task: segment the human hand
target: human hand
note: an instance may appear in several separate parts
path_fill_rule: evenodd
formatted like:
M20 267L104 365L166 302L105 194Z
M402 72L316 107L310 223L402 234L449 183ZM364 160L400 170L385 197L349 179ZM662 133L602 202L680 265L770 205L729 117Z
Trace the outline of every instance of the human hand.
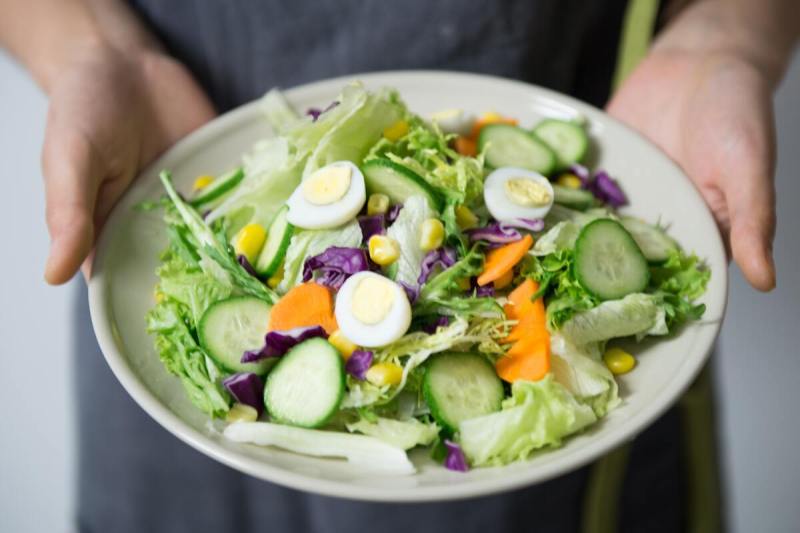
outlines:
M45 278L48 283L60 284L69 280L83 263L84 276L89 274L89 258L96 237L111 209L142 167L176 141L214 116L215 112L210 102L185 68L161 52L153 50L131 53L107 47L90 46L75 54L49 85L50 101L42 160L46 193L46 218L51 240L50 254L45 267Z
M660 52L651 54L614 96L608 107L608 113L638 130L658 145L683 168L699 189L714 216L733 257L752 286L764 292L775 287L775 269L772 257L772 243L775 228L774 169L774 130L771 91L759 70L738 59L723 55L700 55L689 52Z

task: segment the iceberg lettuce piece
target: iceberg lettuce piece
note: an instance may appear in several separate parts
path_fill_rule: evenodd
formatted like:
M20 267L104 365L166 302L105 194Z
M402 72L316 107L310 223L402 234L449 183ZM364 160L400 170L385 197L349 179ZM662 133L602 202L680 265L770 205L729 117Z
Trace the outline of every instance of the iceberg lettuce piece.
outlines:
M321 457L340 457L357 466L387 474L404 475L413 474L416 470L404 451L375 438L363 435L354 435L336 431L325 431L264 422L236 422L225 427L223 435L234 442L251 443L263 446L274 446L297 453Z
M664 309L660 309L658 297L649 294L635 293L628 295L621 299L606 301L591 309L574 314L570 319L563 323L560 330L563 336L575 345L584 345L589 343L605 341L609 339L634 335L642 336L648 334L655 335L667 333L666 324L662 327Z
M277 134L281 134L289 129L297 123L300 119L296 111L290 105L283 94L279 89L272 89L264 95L258 105L265 117Z
M613 375L601 360L601 348L599 344L590 344L580 348L572 344L560 334L552 334L551 339L551 371L554 375L554 379L560 383L580 401L591 406L597 416L601 417L619 405L618 386Z
M564 386L549 374L538 382L518 381L512 385L512 396L504 401L502 411L460 422L458 441L472 466L502 465L527 458L534 450L548 446L557 446L566 437L595 422L597 418L592 408L579 402Z
M284 276L277 289L279 293L284 293L296 285L302 282L303 266L307 258L320 254L332 246L355 248L360 247L362 240L362 233L361 228L357 220L353 220L339 227L325 230L300 230L292 236L284 261Z
M426 446L434 442L438 436L439 428L435 423L424 423L415 418L411 418L407 420L399 420L377 416L374 422L362 418L356 422L346 425L348 431L355 432L374 437L393 446L407 450L419 445Z
M421 263L426 254L420 245L420 227L426 219L434 217L435 213L431 208L425 198L421 196L413 196L407 199L397 218L387 231L387 235L397 241L400 246L400 256L396 262L397 266L395 281L405 283L413 287L417 287L421 269Z
M558 223L544 234L538 238L533 248L530 253L535 256L543 256L567 249L573 249L576 241L581 229L579 225L571 221L563 221Z

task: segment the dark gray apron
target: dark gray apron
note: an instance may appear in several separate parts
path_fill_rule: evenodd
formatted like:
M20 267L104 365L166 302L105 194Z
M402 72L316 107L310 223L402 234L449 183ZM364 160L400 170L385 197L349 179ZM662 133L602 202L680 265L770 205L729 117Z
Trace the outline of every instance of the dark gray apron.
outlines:
M272 86L286 87L348 73L409 68L466 70L505 76L547 86L601 106L608 97L625 1L539 0L534 1L428 0L379 1L137 0L133 5L176 57L188 64L221 112L257 97ZM549 482L514 492L459 502L408 505L362 503L301 493L251 478L201 455L162 429L129 398L104 363L90 326L85 291L76 300L76 371L79 427L78 520L81 532L190 533L217 532L472 532L580 532L592 470L588 467ZM674 532L684 529L685 515L680 416L674 409L637 439L628 451L619 498L611 496L609 512L618 512L620 531Z

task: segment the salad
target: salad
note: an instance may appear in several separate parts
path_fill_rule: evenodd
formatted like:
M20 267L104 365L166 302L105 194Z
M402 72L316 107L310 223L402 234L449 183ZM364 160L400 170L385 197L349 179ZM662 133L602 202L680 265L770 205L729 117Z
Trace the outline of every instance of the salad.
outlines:
M179 377L192 404L222 425L224 436L233 441L275 446L303 454L343 458L365 467L402 475L415 471L405 450L428 446L432 457L453 471L525 460L536 449L559 446L565 438L598 422L622 402L615 376L635 369L636 356L608 343L616 338L667 335L703 314L704 306L695 302L704 292L711 273L695 255L685 253L663 228L618 212L628 199L609 173L583 166L591 145L584 123L552 119L523 127L515 119L490 112L476 119L461 110L447 110L425 118L412 113L393 89L370 92L353 83L328 107L297 114L277 89L266 94L260 105L276 136L261 140L243 156L240 167L222 175L197 177L192 192L178 193L167 170L160 175L167 195L149 206L162 208L169 244L161 256L153 308L147 313L147 329L167 370Z

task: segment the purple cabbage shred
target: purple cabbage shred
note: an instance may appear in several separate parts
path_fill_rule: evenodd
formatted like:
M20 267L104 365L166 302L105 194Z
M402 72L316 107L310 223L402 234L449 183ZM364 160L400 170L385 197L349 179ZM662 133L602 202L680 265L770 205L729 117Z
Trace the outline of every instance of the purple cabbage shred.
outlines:
M607 172L603 170L599 170L595 174L594 178L585 188L592 192L594 196L603 202L617 208L627 204L627 197L619 186Z
M345 371L357 379L362 381L366 379L366 373L372 364L373 358L373 351L355 350L348 359L345 365Z
M271 331L266 334L263 347L258 349L245 351L241 359L241 363L249 363L272 357L279 357L283 355L293 347L308 339L316 337L327 338L327 334L321 326L305 326L282 331Z
M445 440L444 443L447 450L447 455L444 462L444 467L450 470L462 472L467 472L469 469L466 458L460 446L456 443L449 440Z
M428 252L421 262L421 272L417 282L420 286L425 283L436 273L451 267L457 262L457 253L454 248L444 247Z
M310 108L306 111L306 115L311 116L313 122L316 122L322 114L336 107L339 103L338 101L334 101L324 109L320 109L315 107Z
M241 372L229 376L223 379L223 385L235 399L239 403L245 404L254 408L260 416L263 411L263 394L264 384L260 377L254 373L248 372Z
M381 235L385 233L385 217L382 215L365 215L358 217L358 222L361 228L364 243L368 242L370 237L374 235Z
M338 247L334 246L328 248L320 254L306 259L303 269L303 282L309 281L314 277L316 282L337 291L351 275L371 269L365 250L358 248Z
M240 253L237 257L238 263L243 267L246 272L254 277L258 277L257 273L252 265L246 257Z
M402 286L405 291L410 304L414 304L418 298L420 293L420 289L419 286L413 286L403 281L397 282Z
M386 222L389 226L396 220L400 212L403 208L403 204L399 203L390 207L390 208L386 215Z

